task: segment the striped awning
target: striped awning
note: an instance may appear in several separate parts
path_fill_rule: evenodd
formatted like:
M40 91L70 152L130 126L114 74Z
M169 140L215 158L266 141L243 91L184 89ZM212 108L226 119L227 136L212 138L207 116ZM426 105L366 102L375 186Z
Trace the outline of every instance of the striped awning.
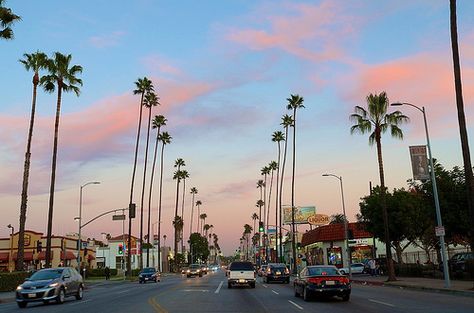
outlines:
M46 258L46 251L42 251L38 253L38 255L37 259L40 260L45 260ZM54 256L54 252L52 249L51 254L51 258L52 260Z
M33 261L33 251L24 251L24 256L23 260L26 261ZM13 260L17 260L17 252L14 252L13 256Z
M61 260L71 260L76 259L76 257L72 251L61 251Z
M9 258L9 252L0 252L0 262L8 262Z

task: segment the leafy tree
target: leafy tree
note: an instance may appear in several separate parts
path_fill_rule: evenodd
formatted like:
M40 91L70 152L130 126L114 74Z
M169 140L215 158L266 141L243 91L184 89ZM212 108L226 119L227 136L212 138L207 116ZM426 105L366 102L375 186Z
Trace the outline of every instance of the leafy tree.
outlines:
M43 53L38 51L31 54L24 54L24 59L19 60L28 72L30 70L34 72L33 77L33 89L32 104L30 120L24 166L22 189L21 195L20 214L19 226L18 245L18 252L16 264L16 270L18 271L23 270L24 246L24 234L26 221L27 205L28 195L29 173L30 169L31 147L35 116L37 92L37 88L40 82L39 71L46 68L48 61L48 57Z
M191 234L190 239L190 244L193 252L193 256L194 258L193 263L199 260L203 261L203 262L207 261L208 258L210 253L208 247L208 240L199 233L197 232Z
M346 222L346 216L345 218L344 214L333 214L335 215L331 215L329 224L342 224Z
M350 129L351 134L357 133L364 134L369 133L369 145L376 143L380 179L381 195L384 231L385 231L384 240L386 245L387 255L388 281L396 280L392 259L390 245L389 222L387 207L384 196L385 190L385 180L382 156L381 139L382 134L390 129L390 133L393 138L403 139L403 132L399 126L404 123L408 122L409 118L398 111L387 113L389 104L389 100L385 91L378 94L369 94L366 99L367 103L367 110L359 106L355 106L355 113L350 115L350 120L355 123Z
M58 141L60 113L63 92L74 92L78 97L80 93L80 86L82 86L82 80L76 76L82 73L83 68L79 65L71 65L72 55L65 55L58 52L55 52L52 59L49 60L47 66L48 74L41 77L40 82L46 92L51 93L57 89L57 95L56 114L54 132L52 163L50 192L48 216L47 238L46 247L46 253L45 257L46 261L46 267L51 267L51 244L52 228L55 186Z
M11 27L15 22L21 20L21 17L13 13L11 9L4 6L4 0L0 0L0 39L13 39L14 35L12 30Z

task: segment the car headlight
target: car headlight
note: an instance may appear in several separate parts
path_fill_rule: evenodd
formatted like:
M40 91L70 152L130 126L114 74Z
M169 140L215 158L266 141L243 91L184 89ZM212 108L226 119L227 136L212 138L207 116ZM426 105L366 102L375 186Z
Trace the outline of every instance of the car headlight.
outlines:
M197 270L197 272L200 272L200 270Z
M21 285L17 286L16 290L22 290L23 289Z
M191 271L189 269L185 272L189 273Z
M140 274L139 277L142 278L144 276Z
M47 286L49 287L55 287L59 286L59 283L57 282L53 283L52 283Z

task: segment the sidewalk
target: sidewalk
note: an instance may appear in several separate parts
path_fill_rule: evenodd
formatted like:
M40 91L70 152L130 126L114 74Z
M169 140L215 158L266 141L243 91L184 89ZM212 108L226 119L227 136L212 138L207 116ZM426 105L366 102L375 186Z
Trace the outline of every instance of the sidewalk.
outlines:
M430 291L457 294L467 296L474 297L474 282L472 281L450 280L451 285L450 288L444 288L445 283L443 279L424 278L414 277L397 277L397 281L387 282L387 276L375 276L357 275L353 275L352 282L358 284L369 285L386 286L404 288L409 289Z

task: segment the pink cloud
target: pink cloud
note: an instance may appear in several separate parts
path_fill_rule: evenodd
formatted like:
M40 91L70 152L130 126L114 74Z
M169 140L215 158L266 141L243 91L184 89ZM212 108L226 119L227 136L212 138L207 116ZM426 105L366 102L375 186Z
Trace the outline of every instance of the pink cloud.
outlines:
M146 68L153 72L157 72L161 74L169 74L174 76L178 76L183 75L183 72L178 68L173 65L172 66L172 61L162 56L158 55L154 54L156 55L151 55L146 57L142 59L142 62Z
M116 31L109 34L94 36L90 37L88 41L91 45L97 48L104 48L118 45L118 44L121 39L125 34L125 32L121 31Z

